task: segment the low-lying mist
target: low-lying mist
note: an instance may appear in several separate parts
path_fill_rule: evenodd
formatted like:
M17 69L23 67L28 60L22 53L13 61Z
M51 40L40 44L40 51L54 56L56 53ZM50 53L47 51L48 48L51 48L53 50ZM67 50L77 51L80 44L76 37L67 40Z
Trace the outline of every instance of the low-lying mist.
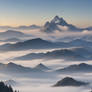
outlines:
M40 78L36 78L38 77L36 74L36 77L32 77L32 76L27 77L22 74L21 76L16 76L16 74L13 76L8 74L4 74L0 73L0 79L1 81L12 80L16 81L17 84L12 86L14 87L13 88L20 91L21 92L52 92L50 91L55 92L89 92L92 86L92 73L85 73L81 74L83 73L69 74L62 74L54 76L55 75L49 76L45 76L45 78L39 77ZM18 64L29 67L33 67L32 68L41 63L45 65L54 70L57 69L66 67L73 64L77 64L85 62L85 63L92 64L91 61L67 61L63 59L53 60L45 60L41 59L33 60L26 60L28 61L24 60L9 60L11 59L18 56L18 57L21 56L31 53L39 53L43 52L44 53L48 51L52 51L56 49L41 49L37 50L33 49L35 50L18 51L15 51L0 53L0 63L4 63L7 64L8 62L12 62ZM41 32L37 29L38 30L34 30L20 31L28 34L30 34L34 37L38 38L42 38L47 40L56 41L60 41L60 39L66 37L66 36L71 37L71 36L75 38L79 38L80 36L89 35L92 33L91 31L84 30L83 32L66 32L68 31L61 32L57 31L51 34L46 34L48 33ZM90 85L85 87L52 87L55 83L65 77L67 76L72 77L78 80L84 81L86 82L90 82ZM5 42L1 43L0 44L4 44ZM32 37L29 37L29 39L32 38Z
M16 77L10 77L12 76L0 74L0 80L4 81L12 79L10 80L12 80L16 81L16 85L13 85L13 88L19 90L21 92L44 92L42 91L47 92L51 92L51 91L55 92L59 91L58 92L64 91L62 92L89 92L91 88L91 86L92 84L88 85L90 86L86 86L82 87L84 86L80 87L52 87L56 82L67 76L71 77L71 76L77 80L85 81L86 82L90 82L91 84L92 80L92 77L91 79L92 74L89 74L89 75L85 73L86 74L79 74L81 75L77 74L75 75L69 74L71 75L67 74L69 75L61 75L56 77L58 78L51 78L51 77L46 79L45 77L45 79L37 78L33 78L29 77L31 78L28 78L24 77L26 78L22 77L21 78L19 77L14 76Z

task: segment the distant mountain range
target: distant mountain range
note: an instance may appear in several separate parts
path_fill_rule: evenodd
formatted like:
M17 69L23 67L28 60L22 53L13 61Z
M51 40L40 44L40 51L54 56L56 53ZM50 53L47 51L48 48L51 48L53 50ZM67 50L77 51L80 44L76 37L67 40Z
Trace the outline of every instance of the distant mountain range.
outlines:
M24 67L20 65L18 65L14 63L10 62L11 63L5 64L0 63L0 69L1 71L0 72L5 73L3 72L10 73L20 73L21 71L21 73L25 72L23 73L32 71L32 69L30 68Z
M18 38L9 38L11 39L0 40L0 42L22 42L22 40Z
M77 48L72 48L68 49L70 48L66 49L68 48L64 49L56 50L44 53L31 53L23 56L17 57L16 57L12 60L26 60L41 59L62 59L70 61L72 60L73 62L73 60L76 61L82 61L91 60L92 58L92 52L90 47L90 51L89 48L79 47L75 47Z
M10 62L11 63L6 64L0 63L0 73L7 74L11 74L12 77L12 75L16 76L20 76L21 78L21 76L26 77L24 76L29 77L44 77L44 78L49 76L50 78L51 76L54 77L58 74L63 74L78 73L91 73L92 71L92 65L91 65L84 63L77 64L75 65L71 65L67 67L60 69L56 69L58 70L53 69L53 70L41 63L36 66L32 68L33 67L27 67L20 65ZM8 82L14 84L14 85L17 84L13 81L6 81L7 84Z
M18 42L14 44L5 44L0 46L0 51L15 51L22 50L35 49L44 49L57 48L61 46L59 45L58 45L55 43L51 42L38 38L35 39L27 40L23 42Z
M57 73L82 73L80 72L84 73L88 72L92 72L92 65L86 64L87 63L83 63L79 64L71 65L70 66L60 69L56 70Z
M92 42L92 35L90 34L84 34L86 35L81 36L83 35L79 36L76 36L78 35L74 36L73 35L71 36L72 35L63 37L57 39L57 41L64 42L68 42L73 40L80 39L85 41L89 41Z
M51 33L57 30L60 31L64 31L65 30L69 31L78 32L86 30L91 31L92 29L92 27L84 28L79 28L71 24L68 24L64 19L59 17L60 16L56 16L49 22L48 20L43 27L42 26L41 31L49 33Z
M34 38L36 39L32 39L21 42L18 42L14 44L5 44L0 46L0 51L4 51L2 52L7 51L16 51L21 50L36 49L45 49L58 48L62 48L77 47L91 47L92 46L92 42L87 41L79 39L74 40L69 42L53 42L45 40L38 38Z
M19 77L27 77L31 78L29 77L38 78L43 78L54 77L56 77L52 75L56 75L52 72L47 71L51 69L49 68L43 64L39 64L36 66L32 68L33 67L27 67L20 65L10 62L11 63L6 64L0 63L0 73L9 75ZM10 84L11 82L12 86L14 84L15 85L17 84L13 81L12 80L8 81L5 81L6 84Z
M32 35L25 34L21 32L12 30L7 30L9 31L1 32L0 33L0 39L6 40L5 39L17 38L21 38L30 37Z
M48 21L43 25L45 26L31 25L28 26L24 25L15 27L7 26L0 26L0 29L3 30L3 29L6 30L26 30L39 29L43 32L50 33L51 33L57 30L60 31L69 30L67 31L79 32L85 30L92 31L92 27L83 28L79 28L72 24L67 23L62 17L60 18L59 16L55 16L50 22Z
M36 25L32 25L26 26L27 25L23 25L21 26L14 27L8 26L0 26L0 29L3 30L27 30L38 29L41 27Z
M68 43L72 46L92 46L92 42L84 40L78 39L74 40L73 40L70 42Z
M80 81L78 81L70 77L66 77L56 83L54 86L54 87L67 86L85 86L89 84L89 83L84 82Z
M5 73L43 73L48 70L49 70L49 68L42 64L41 63L36 66L33 68L29 67L25 67L21 65L19 65L11 62L7 64L0 63L0 72Z
M35 25L32 25L28 26L20 26L15 28L15 29L24 30L29 30L36 29L40 29L42 27Z
M90 41L79 39L75 39L67 42L55 42L58 44L62 46L63 45L65 47L91 47L92 46L92 42Z
M92 27L83 28L79 28L71 24L67 23L64 19L59 17L60 16L56 16L49 22L48 20L44 25L44 26L31 25L27 26L23 25L25 26L12 27L8 26L0 26L0 29L5 29L9 31L4 32L0 32L0 38L2 41L2 37L4 39L16 38L20 38L29 37L29 35L27 34L22 33L24 34L19 34L23 32L17 31L16 35L14 30L25 30L38 29L42 32L48 33L52 33L56 31L60 31L61 33L66 31L67 32L81 32L88 31L92 31ZM57 37L53 39L61 41L68 40L69 41L77 39L88 40L90 40L91 42L92 36L91 34L86 34L78 36L76 34L76 38L75 36L70 37L70 36L58 38L59 37ZM53 38L55 36L52 37L51 35L49 36ZM31 33L30 36L32 36Z

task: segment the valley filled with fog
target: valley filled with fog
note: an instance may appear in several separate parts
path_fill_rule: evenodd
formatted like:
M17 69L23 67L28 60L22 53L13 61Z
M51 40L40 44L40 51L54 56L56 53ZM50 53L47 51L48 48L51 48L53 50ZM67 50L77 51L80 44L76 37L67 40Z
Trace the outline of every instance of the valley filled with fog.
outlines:
M60 17L56 16L49 22L48 22L43 26L42 27L38 26L33 26L15 27L17 28L9 27L0 27L0 76L0 80L5 82L7 85L11 85L15 90L19 90L19 92L52 92L50 91L57 92L88 92L91 90L92 86L92 40L91 42L92 36L92 28L78 28L73 25L67 23L63 18L58 18ZM74 82L76 83L72 84L71 85L72 82L66 86L67 80L65 84L65 81L61 86L55 87L54 85L59 82L58 81L62 80L67 77L75 78ZM81 87L79 83L81 83L82 80L82 85ZM74 85L77 83L79 84L76 86ZM88 83L88 85L84 84Z
M92 86L91 87L92 84L90 84L90 86L84 87L86 86L82 87L52 87L52 85L53 85L58 81L67 76L72 77L78 80L89 82L92 82L92 73L86 73L80 74L82 73L73 74L69 73L71 74L53 74L53 76L42 77L40 78L38 77L34 78L30 76L31 77L26 77L22 75L21 77L14 75L15 76L8 74L10 75L6 74L0 73L0 80L4 81L9 80L14 80L16 83L13 85L11 84L13 88L19 90L21 92L44 92L42 91L47 92L52 92L50 91L57 92L55 91L62 92L60 91L65 92L89 92ZM45 53L49 51L59 50L61 48L58 48L54 49L41 49L37 50L37 49L32 50L20 51L16 51L4 52L0 53L0 63L2 63L6 64L10 62L12 62L16 64L22 65L26 67L34 67L39 64L41 63L48 67L52 69L51 71L62 68L66 67L73 64L78 64L83 63L92 64L90 60L88 61L68 61L63 59L49 60L38 59L34 60L10 60L10 59L21 56L31 53Z

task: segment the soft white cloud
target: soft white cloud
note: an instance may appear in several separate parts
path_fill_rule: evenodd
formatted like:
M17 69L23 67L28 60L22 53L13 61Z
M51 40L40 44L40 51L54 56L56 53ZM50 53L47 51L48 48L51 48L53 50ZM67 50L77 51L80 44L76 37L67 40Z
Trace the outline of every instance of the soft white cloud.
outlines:
M61 30L61 32L57 30L51 33L48 33L40 31L40 29L26 30L18 30L27 34L28 34L32 35L26 39L40 38L42 38L46 40L57 41L59 39L66 37L72 37L70 38L74 37L72 38L76 37L74 38L79 38L86 35L91 35L92 33L92 31L84 30L80 32L77 32L69 31L67 26L60 26L58 25L59 28L63 30L62 32Z
M67 31L69 29L68 26L64 26L58 25L58 28L64 31Z
M52 33L46 33L41 31L37 29L36 30L24 31L24 32L32 35L37 38L42 38L48 40L56 41L61 38L67 37L80 38L83 36L87 35L91 35L92 33L92 31L85 30L80 32L75 32L67 30L68 29L65 25L64 27L61 28L65 31L61 31L61 32L57 30Z

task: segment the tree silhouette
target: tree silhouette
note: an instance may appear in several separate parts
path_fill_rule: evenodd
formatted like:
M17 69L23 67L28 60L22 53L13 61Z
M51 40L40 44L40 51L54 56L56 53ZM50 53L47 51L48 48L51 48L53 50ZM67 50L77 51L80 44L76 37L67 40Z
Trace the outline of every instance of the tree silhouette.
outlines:
M0 82L0 92L16 92L18 91L13 91L12 87L10 86L5 85L3 82Z

